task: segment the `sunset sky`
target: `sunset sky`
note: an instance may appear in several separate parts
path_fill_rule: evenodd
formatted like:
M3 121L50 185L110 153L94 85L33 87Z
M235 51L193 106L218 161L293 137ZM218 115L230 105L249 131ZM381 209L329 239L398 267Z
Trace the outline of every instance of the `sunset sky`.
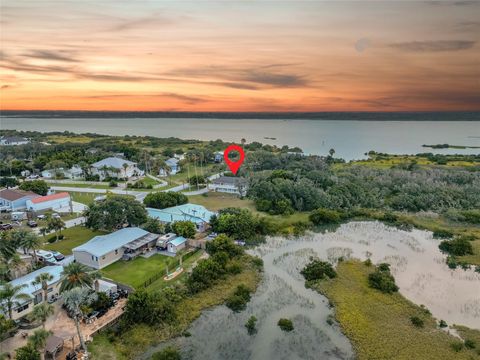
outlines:
M480 2L465 1L445 2L385 1L381 2L257 1L168 1L1 0L0 19L0 109L222 111L357 111L464 110L480 110Z

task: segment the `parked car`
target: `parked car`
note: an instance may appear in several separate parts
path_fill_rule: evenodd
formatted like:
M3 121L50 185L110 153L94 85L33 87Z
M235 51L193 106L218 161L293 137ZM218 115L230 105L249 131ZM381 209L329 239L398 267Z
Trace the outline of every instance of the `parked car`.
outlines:
M1 224L0 226L0 230L9 230L13 228L12 224L8 223L6 224Z
M42 219L42 220L46 218L46 215L40 214L42 215L38 215L37 217L38 219Z
M30 221L28 221L27 224L29 227L34 228L38 226L37 222L32 220Z
M37 254L38 259L43 262L54 263L56 263L56 260L52 252L43 250L37 250L36 254Z
M61 261L65 259L65 256L59 252L55 251L51 251L52 254L57 261Z
M54 218L61 218L61 216L57 213L53 213L52 216Z

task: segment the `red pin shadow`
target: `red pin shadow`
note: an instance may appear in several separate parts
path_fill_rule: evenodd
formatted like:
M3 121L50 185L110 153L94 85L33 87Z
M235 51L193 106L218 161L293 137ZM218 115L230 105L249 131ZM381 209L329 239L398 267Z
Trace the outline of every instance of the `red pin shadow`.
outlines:
M226 163L232 172L235 176L238 171L244 160L245 156L243 149L240 146L236 145L229 145L224 151L224 159ZM228 156L228 154L233 151L238 152L240 157L238 161L231 161Z

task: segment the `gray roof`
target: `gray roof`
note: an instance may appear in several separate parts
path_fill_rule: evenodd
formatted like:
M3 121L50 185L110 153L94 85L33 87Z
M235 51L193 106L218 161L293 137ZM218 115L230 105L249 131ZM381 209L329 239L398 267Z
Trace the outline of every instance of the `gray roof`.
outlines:
M245 179L231 176L221 176L211 181L211 183L216 184L239 185L237 184L241 183L239 184L243 184L247 181Z
M114 250L119 249L127 244L150 234L150 233L142 229L135 227L128 228L125 228L106 235L96 236L87 242L71 250L74 252L77 251L82 251L87 252L97 257L102 256Z
M178 164L179 162L179 160L175 158L171 158L167 160L166 159L165 163L170 166L174 166Z
M43 273L47 273L53 276L52 280L47 282L49 286L56 283L61 280L61 275L63 271L63 266L55 265L50 266L46 266L13 280L9 283L14 286L25 285L25 287L20 291L31 296L36 292L41 289L41 285L33 285L32 283L38 275Z
M136 163L128 160L116 157L109 157L102 160L92 164L91 166L97 168L101 168L104 166L111 167L119 169L123 169L123 164L126 164L125 163L130 166L132 165L136 165Z

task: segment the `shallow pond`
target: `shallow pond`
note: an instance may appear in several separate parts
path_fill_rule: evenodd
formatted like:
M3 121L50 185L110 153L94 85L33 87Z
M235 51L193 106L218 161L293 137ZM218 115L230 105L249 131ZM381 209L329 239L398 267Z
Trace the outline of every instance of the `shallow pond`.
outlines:
M450 324L460 324L480 329L480 275L472 270L465 271L461 269L451 270L445 265L445 257L438 249L438 240L433 239L430 232L415 230L408 232L389 227L377 222L352 222L340 226L336 231L323 234L310 234L297 239L269 238L266 243L250 251L264 259L264 278L244 312L234 313L223 305L204 312L188 329L192 336L173 340L180 347L184 359L230 359L234 360L253 359L353 359L352 346L336 325L327 325L327 318L332 313L326 298L311 290L305 288L300 271L313 255L334 262L340 257L365 259L369 256L374 263L388 262L402 294L415 303L425 305L437 319L443 319ZM281 317L292 319L296 329L290 333L283 333L276 324ZM251 315L257 317L257 334L249 336L244 325ZM145 357L166 345L162 344L158 348L149 350Z

